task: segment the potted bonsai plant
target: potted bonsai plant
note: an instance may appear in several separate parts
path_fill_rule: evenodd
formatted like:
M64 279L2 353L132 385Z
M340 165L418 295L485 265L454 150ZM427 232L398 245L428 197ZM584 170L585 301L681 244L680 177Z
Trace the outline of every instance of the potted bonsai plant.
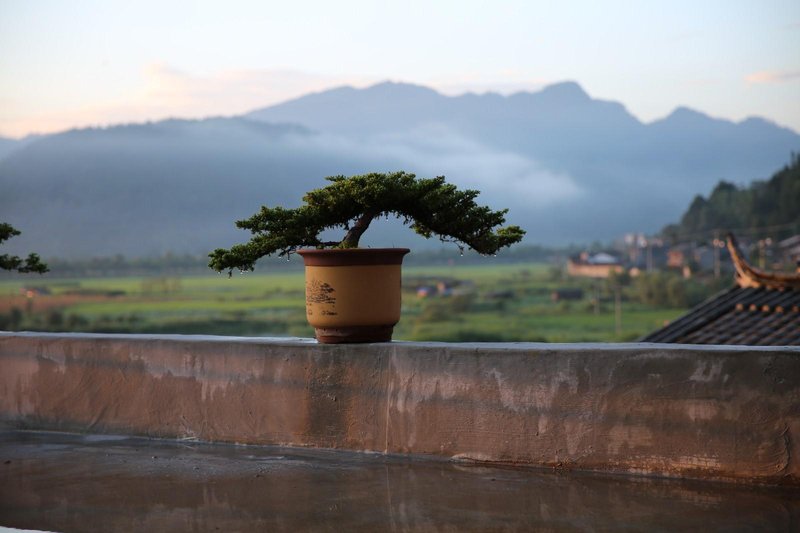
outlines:
M286 257L296 252L303 257L306 270L306 309L309 322L315 329L317 339L324 343L390 341L393 328L400 318L400 268L403 257L410 250L403 248L358 248L359 240L374 218L394 214L419 234L429 239L434 233L444 242L454 242L462 249L467 247L483 254L494 254L501 248L520 241L525 232L517 226L501 227L507 210L495 211L474 202L479 191L458 189L441 177L421 179L410 173L396 172L387 174L375 173L347 177L339 176L326 178L331 184L309 192L303 198L304 204L298 208L264 207L250 218L236 222L237 227L251 231L253 235L249 242L226 249L217 249L210 254L210 267L219 272L252 271L257 260L266 256ZM341 227L345 233L342 241L322 241L320 235L325 229Z

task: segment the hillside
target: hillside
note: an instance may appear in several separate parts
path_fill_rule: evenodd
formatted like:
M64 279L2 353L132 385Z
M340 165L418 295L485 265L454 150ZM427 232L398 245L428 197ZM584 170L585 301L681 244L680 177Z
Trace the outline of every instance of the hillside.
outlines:
M20 139L13 139L4 137L0 137L0 160L7 156L13 152L20 149L34 141L42 137L42 135L32 134Z
M752 182L749 186L741 187L726 181L720 181L707 198L701 195L697 195L681 218L679 223L665 227L662 232L664 236L674 241L689 241L707 238L715 231L723 233L737 229L739 234L749 234L759 228L776 228L769 232L769 236L786 237L800 232L800 157L793 155L791 162L772 176L769 180ZM762 235L757 232L752 235Z
M19 148L23 141L18 140L4 137L0 137L0 159L1 159L11 153L18 148Z

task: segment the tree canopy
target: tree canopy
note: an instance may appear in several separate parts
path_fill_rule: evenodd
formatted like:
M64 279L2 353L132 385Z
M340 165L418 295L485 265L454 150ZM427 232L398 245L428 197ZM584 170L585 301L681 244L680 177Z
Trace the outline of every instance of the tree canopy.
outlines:
M406 172L385 173L374 173L347 177L339 176L325 178L332 184L309 192L303 197L304 205L294 209L263 206L259 212L247 219L236 222L237 227L251 231L254 235L249 242L226 249L216 249L211 253L209 266L216 271L253 270L255 262L262 257L272 255L285 256L300 248L357 248L361 237L375 218L394 214L419 234L427 238L436 235L444 242L452 242L472 249L482 254L494 254L500 249L522 240L525 232L517 226L498 227L505 223L506 210L494 211L475 202L479 190L459 190L453 185L446 182L443 176L425 179ZM341 227L346 234L341 241L322 242L319 236L325 229Z
M38 273L42 274L48 271L47 265L42 262L37 254L31 252L25 260L19 257L7 254L0 255L0 270L15 271L21 273ZM22 234L8 223L0 223L0 244L15 236Z

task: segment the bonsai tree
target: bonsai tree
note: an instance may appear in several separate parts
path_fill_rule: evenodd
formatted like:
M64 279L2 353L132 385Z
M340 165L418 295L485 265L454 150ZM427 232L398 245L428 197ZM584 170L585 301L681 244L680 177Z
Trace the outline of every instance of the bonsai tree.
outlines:
M303 198L305 204L295 209L262 207L260 211L250 218L236 222L237 227L251 231L254 235L249 242L226 249L217 249L210 254L210 267L219 272L227 270L230 275L234 269L252 272L256 261L262 257L276 254L280 257L287 256L300 248L357 248L361 237L375 218L393 213L420 235L429 238L436 233L443 242L454 242L463 250L464 245L482 254L495 254L499 249L520 241L525 233L519 226L497 227L504 224L507 210L493 211L487 207L477 205L475 199L480 192L473 190L459 190L442 177L419 179L413 174L401 172L387 174L375 173L348 177L338 176L325 178L332 184L309 192ZM319 236L325 229L343 227L344 237L341 241L323 242Z
M21 257L5 254L0 255L0 270L15 271L21 273L30 273L35 272L41 274L48 272L48 268L46 264L42 263L38 255L32 252L24 261ZM8 223L0 223L0 243L20 234L21 233Z

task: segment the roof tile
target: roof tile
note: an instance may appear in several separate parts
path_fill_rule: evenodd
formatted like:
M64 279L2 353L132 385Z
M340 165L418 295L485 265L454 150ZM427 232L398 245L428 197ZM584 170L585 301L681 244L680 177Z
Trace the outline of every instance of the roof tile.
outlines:
M702 344L780 345L800 345L800 291L789 288L780 289L743 287L734 286L701 304L691 311L663 328L648 335L640 340L647 342Z

